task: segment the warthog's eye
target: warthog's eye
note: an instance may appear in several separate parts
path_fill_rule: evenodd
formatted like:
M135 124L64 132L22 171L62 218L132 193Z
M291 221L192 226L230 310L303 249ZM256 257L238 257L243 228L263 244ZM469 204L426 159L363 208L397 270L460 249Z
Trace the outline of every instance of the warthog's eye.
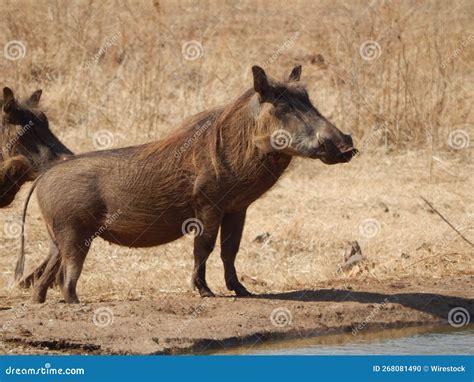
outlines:
M292 109L289 103L283 100L280 101L274 104L273 112L275 116L283 116L292 112Z
M275 105L276 110L280 112L289 112L291 109L290 105L286 102L280 102Z

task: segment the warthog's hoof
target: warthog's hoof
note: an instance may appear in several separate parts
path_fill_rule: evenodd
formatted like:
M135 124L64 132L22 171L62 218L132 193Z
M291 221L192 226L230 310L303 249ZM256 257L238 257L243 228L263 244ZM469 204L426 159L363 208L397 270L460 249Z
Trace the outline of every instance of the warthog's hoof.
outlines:
M79 304L80 302L77 296L68 296L64 298L64 302L68 304Z
M32 285L32 280L31 280L27 278L19 281L17 285L18 285L19 288L26 289L30 288Z
M198 290L201 297L215 297L215 294L208 288L202 288Z
M255 295L250 292L244 287L239 288L235 289L234 290L234 291L237 297L252 297Z
M46 299L46 293L38 292L34 292L32 296L31 301L34 303L39 303L37 304L44 303Z
M22 279L18 282L18 285L20 288L27 289L33 286L37 278L36 278L34 273L32 273L26 277Z

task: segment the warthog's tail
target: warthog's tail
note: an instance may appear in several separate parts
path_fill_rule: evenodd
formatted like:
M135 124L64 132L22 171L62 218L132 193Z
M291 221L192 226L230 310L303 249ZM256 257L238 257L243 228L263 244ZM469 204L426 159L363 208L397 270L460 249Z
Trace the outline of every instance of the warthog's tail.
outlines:
M22 214L21 235L20 255L16 263L15 272L15 277L14 279L17 284L23 276L24 272L25 260L25 234L24 236L25 228L25 224L27 209L29 202L38 182L42 178L42 174L34 180L32 185L27 195L24 205Z

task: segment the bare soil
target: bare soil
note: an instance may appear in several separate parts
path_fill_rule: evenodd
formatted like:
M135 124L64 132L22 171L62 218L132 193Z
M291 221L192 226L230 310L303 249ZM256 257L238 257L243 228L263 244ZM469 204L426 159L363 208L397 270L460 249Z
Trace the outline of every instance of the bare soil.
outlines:
M250 347L267 341L346 333L348 341L354 336L363 331L441 323L446 323L449 311L456 307L464 307L473 317L474 301L471 297L474 284L474 276L465 276L457 279L427 280L402 279L395 282L369 285L363 281L346 283L339 281L321 285L321 289L292 291L259 295L253 298L238 299L230 296L203 299L192 293L161 293L151 298L122 301L106 300L93 303L70 305L51 301L41 305L22 302L20 298L6 299L0 308L0 321L4 326L0 352L10 354L163 354L207 353L231 347L245 345Z

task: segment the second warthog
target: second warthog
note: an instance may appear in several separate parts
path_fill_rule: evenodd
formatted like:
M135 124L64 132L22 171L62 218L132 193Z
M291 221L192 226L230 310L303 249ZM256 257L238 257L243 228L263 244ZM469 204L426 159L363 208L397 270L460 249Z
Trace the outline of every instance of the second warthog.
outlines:
M253 70L254 87L224 107L197 114L166 139L143 145L84 154L57 165L44 174L37 184L38 202L52 242L49 259L34 273L34 300L41 303L45 300L48 287L57 279L65 300L70 303L78 302L76 287L92 239L98 236L115 244L131 247L147 247L161 245L175 240L187 233L186 223L195 228L193 286L205 297L214 296L205 279L206 260L213 250L220 228L221 256L224 267L226 287L242 297L250 294L238 279L234 263L240 244L247 208L275 184L294 156L319 159L328 164L349 162L356 152L351 137L344 134L322 116L312 104L304 87L299 84L301 66L295 67L287 80L280 82L269 79L262 68L254 66ZM23 252L19 264L25 262ZM17 281L23 276L17 273Z
M42 92L40 89L36 91L22 102L16 99L13 92L10 88L6 87L3 90L3 98L0 102L3 113L0 128L0 209L10 205L24 183L36 179L42 171L51 166L59 159L65 159L74 154L53 134L49 127L48 118L38 107Z

